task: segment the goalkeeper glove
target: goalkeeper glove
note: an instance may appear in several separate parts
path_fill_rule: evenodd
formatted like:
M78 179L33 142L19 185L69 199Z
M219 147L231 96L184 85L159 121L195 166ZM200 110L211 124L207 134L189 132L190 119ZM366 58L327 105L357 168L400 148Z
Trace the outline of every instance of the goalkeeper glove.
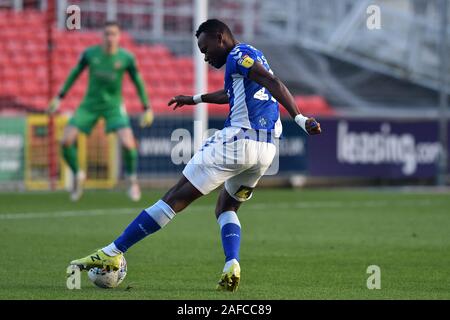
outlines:
M58 96L54 98L50 101L47 111L48 111L48 113L53 113L57 111L59 107L61 100L62 99Z
M141 116L140 121L140 126L143 127L149 127L152 125L154 118L153 112L151 109L147 109Z

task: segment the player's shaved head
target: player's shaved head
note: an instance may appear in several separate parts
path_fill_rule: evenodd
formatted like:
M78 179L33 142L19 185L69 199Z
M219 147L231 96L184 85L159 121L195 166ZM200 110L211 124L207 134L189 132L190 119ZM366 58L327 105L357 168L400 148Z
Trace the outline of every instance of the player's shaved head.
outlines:
M227 25L223 22L217 19L210 19L208 20L207 20L201 24L196 32L195 36L198 38L203 33L214 36L218 33L223 34L224 34L233 38L232 32L231 31Z
M218 68L222 67L226 62L228 54L237 43L231 31L227 25L221 21L216 19L209 19L201 24L195 34L198 40L198 46L200 50L205 56L205 61L212 65L213 67Z

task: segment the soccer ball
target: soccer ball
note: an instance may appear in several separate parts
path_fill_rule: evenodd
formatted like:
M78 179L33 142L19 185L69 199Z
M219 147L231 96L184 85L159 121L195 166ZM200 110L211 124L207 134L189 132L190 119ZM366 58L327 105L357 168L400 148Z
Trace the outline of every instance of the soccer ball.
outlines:
M91 281L97 286L101 288L114 288L118 286L124 279L127 273L127 263L124 257L122 256L119 269L115 271L109 271L104 268L97 268L99 267L91 268L88 272L88 276Z

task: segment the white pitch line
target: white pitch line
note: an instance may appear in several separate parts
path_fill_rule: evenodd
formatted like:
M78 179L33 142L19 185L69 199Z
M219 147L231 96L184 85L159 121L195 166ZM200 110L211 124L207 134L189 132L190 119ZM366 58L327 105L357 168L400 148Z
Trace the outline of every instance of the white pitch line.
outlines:
M53 218L59 218L83 216L92 216L111 215L115 215L131 213L135 213L140 209L132 208L122 208L118 209L102 209L88 210L68 211L64 211L49 213L22 213L0 214L0 220L30 219Z
M367 201L309 201L289 203L280 202L276 203L257 203L249 204L244 206L245 210L280 209L308 209L321 208L325 209L340 208L357 208L396 207L420 206L425 207L442 203L442 201L430 200L404 200L398 201L376 200L371 200ZM115 215L121 215L130 214L137 215L143 208L119 208L117 209L98 209L86 210L64 211L49 213L18 213L0 214L0 220L38 219L49 218L83 217L90 216ZM191 211L214 211L214 205L195 205L187 209Z

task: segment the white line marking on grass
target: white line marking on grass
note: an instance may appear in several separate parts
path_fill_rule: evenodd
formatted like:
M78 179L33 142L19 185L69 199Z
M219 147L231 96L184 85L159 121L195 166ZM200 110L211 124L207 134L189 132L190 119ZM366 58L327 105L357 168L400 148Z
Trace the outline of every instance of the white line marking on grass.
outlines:
M426 207L438 204L442 204L442 201L430 200L401 200L397 201L375 200L367 201L307 201L270 203L254 203L243 206L243 210L284 209L308 209L321 208L325 209L336 208L371 208L402 207L415 207L417 206ZM141 208L119 208L115 209L97 209L69 211L62 211L50 213L18 213L0 214L0 220L38 219L49 218L84 217L91 216L114 215L122 215L129 214L135 215L140 214ZM194 205L186 210L191 211L214 211L214 205Z
M68 211L64 211L49 213L16 213L6 214L0 215L0 220L30 219L53 218L77 217L90 216L113 215L128 214L135 213L140 209L132 208L121 208L119 209L102 209L86 210Z

